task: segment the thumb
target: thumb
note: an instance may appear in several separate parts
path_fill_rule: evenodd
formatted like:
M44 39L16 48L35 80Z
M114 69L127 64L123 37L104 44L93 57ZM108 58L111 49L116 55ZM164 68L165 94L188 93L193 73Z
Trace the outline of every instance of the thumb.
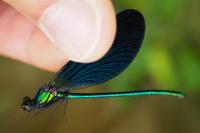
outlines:
M111 46L114 39L116 27L115 15L111 0L41 0L40 2L33 0L24 1L18 0L3 0L6 2L25 16L38 26L48 38L59 50L65 54L67 58L74 61L83 62L91 62L96 60L100 58L108 51Z

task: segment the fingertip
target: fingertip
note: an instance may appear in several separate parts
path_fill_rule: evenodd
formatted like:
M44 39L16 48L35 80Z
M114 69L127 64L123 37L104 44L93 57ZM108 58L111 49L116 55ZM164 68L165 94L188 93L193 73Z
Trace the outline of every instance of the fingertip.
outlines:
M115 13L111 1L104 0L102 1L64 1L58 2L51 7L45 11L39 22L40 27L46 35L53 43L57 47L71 60L78 62L84 62L82 63L92 62L97 60L103 56L108 51L112 44L115 36L116 26Z
M40 31L36 29L33 33L31 37L28 42L27 47L27 51L29 62L29 64L33 65L39 68L49 71L54 72L58 71L61 67L69 61L65 55L58 49L53 45L51 43Z
M110 48L113 42L115 36L116 28L115 12L111 0L92 1L80 1L76 0L72 2L71 0L67 1L63 0L65 3L63 9L68 9L63 11L66 16L56 19L58 23L54 23L53 18L45 20L45 13L48 12L48 7L47 9L38 21L38 15L41 15L42 10L41 3L38 7L40 8L39 13L35 13L37 12L36 8L29 9L29 6L31 6L31 1L23 2L14 1L10 0L4 0L27 17L32 19L32 23L34 20L36 24L39 23L39 27L45 32L46 37L38 29L32 34L30 39L27 45L27 50L28 58L24 61L24 59L18 59L25 62L33 65L46 70L52 71L56 71L60 68L66 63L70 60L86 63L95 61L99 59L106 54L106 53ZM50 12L51 16L57 17L52 14L56 12ZM54 0L51 0L51 5L52 4ZM37 7L37 3L33 5ZM61 10L60 6L57 10ZM18 5L15 4L18 3Z

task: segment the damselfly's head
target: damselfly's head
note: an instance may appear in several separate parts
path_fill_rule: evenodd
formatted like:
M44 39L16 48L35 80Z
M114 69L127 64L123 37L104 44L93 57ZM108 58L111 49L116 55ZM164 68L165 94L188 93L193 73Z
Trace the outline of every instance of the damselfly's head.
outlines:
M28 112L31 112L32 111L34 107L33 101L29 96L28 98L27 96L23 98L22 105L21 104L22 109Z

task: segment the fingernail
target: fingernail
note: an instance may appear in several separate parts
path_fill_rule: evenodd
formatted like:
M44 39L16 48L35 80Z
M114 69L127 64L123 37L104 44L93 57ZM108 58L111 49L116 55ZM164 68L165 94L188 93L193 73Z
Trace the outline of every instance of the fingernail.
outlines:
M109 49L109 46L101 46L99 43L102 36L100 35L101 33L103 23L102 18L99 14L98 6L94 6L95 2L92 0L60 0L45 10L42 16L39 21L39 26L52 42L72 60L82 62L87 62L99 57L95 57L95 52L99 52L98 48L99 46L100 51ZM106 43L102 45L107 45Z

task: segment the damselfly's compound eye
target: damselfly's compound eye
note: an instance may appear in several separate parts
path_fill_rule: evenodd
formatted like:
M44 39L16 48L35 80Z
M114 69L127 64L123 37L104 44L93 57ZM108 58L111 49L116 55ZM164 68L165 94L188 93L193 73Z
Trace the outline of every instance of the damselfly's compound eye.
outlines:
M33 107L33 103L31 99L28 97L24 97L23 99L22 106L21 104L22 109L28 112L32 111Z

